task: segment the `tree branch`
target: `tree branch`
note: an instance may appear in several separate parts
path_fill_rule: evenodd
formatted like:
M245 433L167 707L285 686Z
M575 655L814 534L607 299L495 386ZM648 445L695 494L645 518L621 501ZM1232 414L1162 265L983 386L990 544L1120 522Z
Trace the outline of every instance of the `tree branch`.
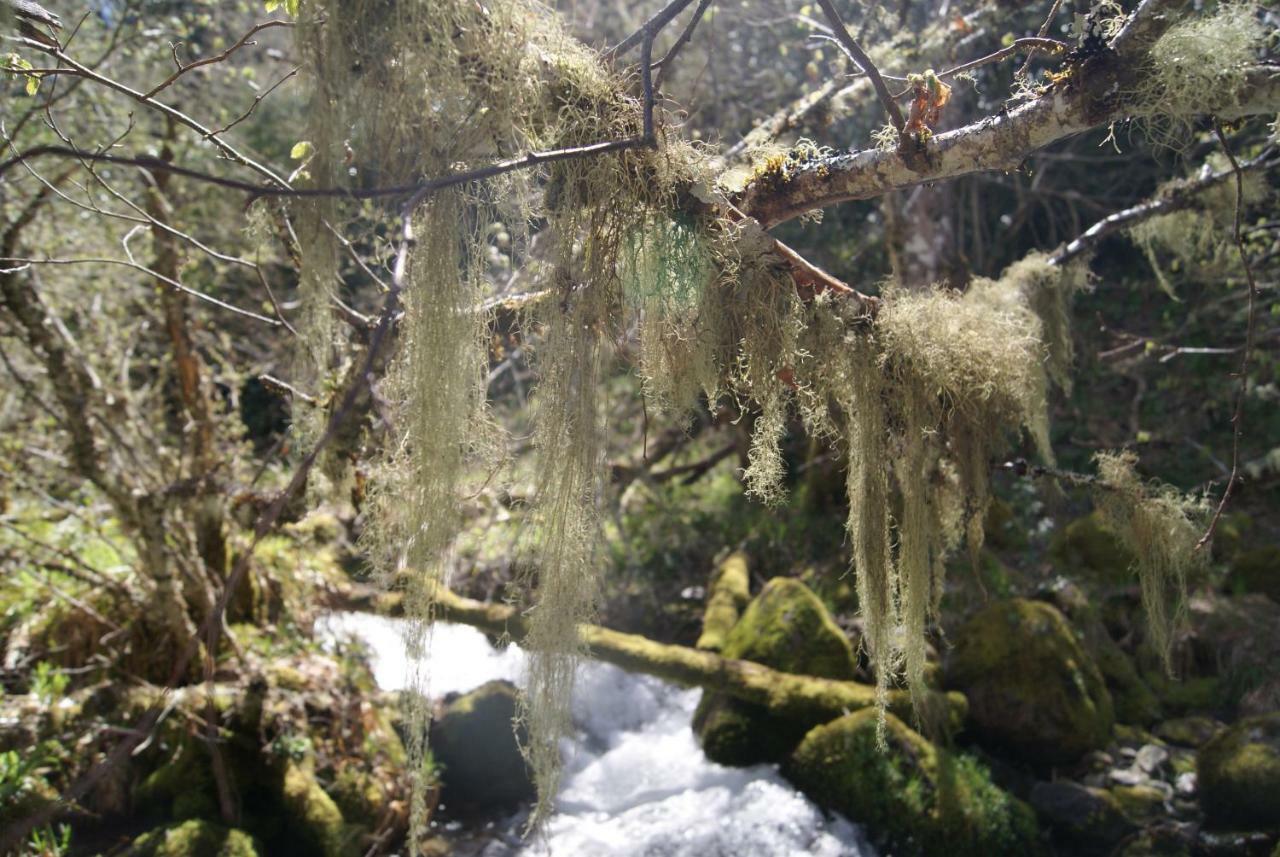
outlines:
M904 131L905 123L902 113L876 66L851 35L840 17L831 0L817 0L822 9L840 45L869 78L876 93L879 98L892 125L900 134Z
M768 228L795 218L811 210L846 201L873 198L896 189L991 170L1015 170L1030 153L1064 139L1125 118L1137 106L1120 99L1104 97L1115 78L1104 73L1090 77L1083 67L1078 74L1086 79L1078 85L1058 84L1040 97L1009 112L989 117L930 139L924 154L927 164L923 169L912 168L895 152L867 150L839 154L800 165L791 181L781 184L755 183L744 189L736 204ZM1280 110L1280 77L1272 65L1258 65L1247 72L1245 85L1236 92L1205 92L1201 113L1216 115L1225 121Z

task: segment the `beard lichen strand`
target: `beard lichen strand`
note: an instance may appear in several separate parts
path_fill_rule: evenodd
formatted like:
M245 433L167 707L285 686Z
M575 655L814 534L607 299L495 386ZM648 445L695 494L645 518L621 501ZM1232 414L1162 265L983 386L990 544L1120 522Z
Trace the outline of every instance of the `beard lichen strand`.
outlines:
M1243 93L1249 67L1272 34L1263 21L1259 4L1246 0L1224 0L1211 12L1190 16L1174 25L1151 47L1134 91L1127 95L1136 115L1143 119L1147 135L1156 143L1178 150L1186 149L1195 117L1203 112L1202 106L1206 93Z
M1204 564L1207 552L1195 549L1209 511L1205 500L1184 496L1171 487L1144 481L1136 471L1137 458L1132 452L1104 453L1095 456L1101 486L1095 490L1095 501L1106 525L1113 530L1134 555L1151 644L1163 660L1166 670L1172 674L1172 647L1175 633L1185 620L1187 578L1190 573Z
M527 726L528 739L525 751L538 785L538 799L529 823L536 828L549 815L561 774L560 740L571 729L570 704L581 643L575 629L593 616L599 584L595 566L598 491L604 457L604 420L597 394L601 380L603 305L591 288L574 294L569 307L552 310L537 356L540 378L535 401L535 447L538 456L534 559L525 588L535 593L525 643L529 654L526 688L521 714Z

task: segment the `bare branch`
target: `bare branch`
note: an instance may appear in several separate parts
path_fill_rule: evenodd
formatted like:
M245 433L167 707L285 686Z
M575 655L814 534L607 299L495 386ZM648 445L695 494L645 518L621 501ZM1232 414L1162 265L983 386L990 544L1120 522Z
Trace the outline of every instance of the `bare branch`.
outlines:
M1243 172L1223 132L1221 123L1215 123L1215 131L1218 141L1234 172L1236 193L1233 228L1233 237L1246 278L1248 303L1245 341L1239 370L1233 415L1231 419L1232 433L1232 454L1230 474L1222 496L1206 531L1197 543L1196 549L1200 550L1211 541L1227 505L1239 481L1239 454L1240 440L1243 432L1244 402L1248 387L1248 376L1254 344L1256 307L1258 288L1242 235L1242 216L1244 200Z
M817 0L822 9L840 44L855 63L869 78L878 96L893 127L900 133L904 132L905 122L902 113L875 65L870 58L854 39L844 24L831 0Z
M264 30L276 27L293 27L293 22L278 20L270 20L256 25L247 32L235 43L219 54L197 60L185 65L176 59L176 44L174 48L175 61L178 65L178 70L163 81L145 93L143 97L149 99L170 86L186 73L200 67L218 63L227 59L230 55L244 46L257 44L249 41L251 37Z

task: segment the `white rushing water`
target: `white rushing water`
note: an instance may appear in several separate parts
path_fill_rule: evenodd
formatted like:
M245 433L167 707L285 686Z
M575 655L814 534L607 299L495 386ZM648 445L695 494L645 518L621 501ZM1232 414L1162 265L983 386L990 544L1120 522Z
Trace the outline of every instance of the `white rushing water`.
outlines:
M587 662L581 670L573 702L574 719L580 733L565 743L566 772L544 847L533 843L513 847L495 839L483 857L550 855L554 857L786 857L875 857L858 828L840 816L827 815L782 779L773 765L731 769L706 760L689 725L701 691L679 687L601 663ZM494 678L521 682L525 654L515 645L496 650L480 632L467 626L440 624L434 628L426 666L431 696L466 691ZM322 621L328 636L356 636L370 648L375 678L384 690L407 688L411 673L400 631L402 621L368 614L333 614Z

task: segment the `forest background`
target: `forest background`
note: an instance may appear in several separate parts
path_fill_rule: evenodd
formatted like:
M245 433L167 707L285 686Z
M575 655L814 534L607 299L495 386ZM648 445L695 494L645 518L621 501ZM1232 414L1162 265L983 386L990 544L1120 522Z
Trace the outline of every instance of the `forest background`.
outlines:
M316 612L365 602L425 617L427 601L491 624L494 614L460 598L532 608L528 644L536 656L524 736L547 798L580 638L559 632L581 621L692 649L706 633L727 555L748 557L752 590L783 576L812 588L859 653L852 680L911 723L937 689L966 691L972 715L958 740L997 755L1025 725L1007 710L987 711L953 659L992 604L1052 604L1101 668L1121 725L1143 729L1200 716L1224 727L1259 716L1280 735L1276 360L1276 11L1252 3L810 3L494 4L218 3L139 1L41 7L6 2L0 255L0 444L5 833L0 848L92 853L196 817L279 844L282 822L245 818L258 797L285 818L340 806L340 832L314 833L317 850L391 851L432 813L422 711L405 715L409 759L357 653L326 653L311 632ZM156 773L201 778L200 805L180 807ZM1043 768L1000 784L1026 800ZM1114 740L1109 722L1070 762ZM660 654L640 652L647 669L673 670ZM1050 845L1063 838L1037 803Z

